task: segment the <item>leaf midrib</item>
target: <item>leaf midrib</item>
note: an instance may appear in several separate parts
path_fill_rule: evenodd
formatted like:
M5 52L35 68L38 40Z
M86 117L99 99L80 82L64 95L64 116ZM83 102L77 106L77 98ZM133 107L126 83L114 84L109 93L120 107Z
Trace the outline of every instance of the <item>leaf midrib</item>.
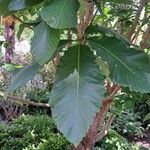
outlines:
M67 3L68 0L66 0L64 3L64 4L61 9L58 15L59 17L62 12L64 8Z
M141 80L143 80L134 72L123 62L115 55L112 53L110 53L112 52L108 50L104 47L99 44L98 44L100 47L106 51L111 55L118 61L128 70L134 75Z
M77 116L78 108L77 110L78 104L77 104L79 101L79 86L80 82L79 84L80 78L80 73L79 75L80 71L80 46L78 46L77 55L77 87L76 91L77 95L76 107L75 118L78 118L77 117ZM74 119L76 120L78 119Z

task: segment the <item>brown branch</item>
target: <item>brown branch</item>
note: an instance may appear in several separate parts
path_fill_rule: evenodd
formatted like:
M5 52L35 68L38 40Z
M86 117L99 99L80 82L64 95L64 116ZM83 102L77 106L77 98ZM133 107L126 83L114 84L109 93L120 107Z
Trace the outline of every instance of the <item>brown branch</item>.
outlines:
M87 0L85 1L86 3L86 8L85 12L82 13L79 18L79 21L77 29L77 37L80 44L84 44L86 39L85 31L88 26L89 26L92 19L93 19L94 5L93 0Z
M67 40L69 41L67 45L67 49L68 48L71 46L72 42L71 43L72 38L72 34L71 30L68 30L67 35Z
M23 104L30 105L38 107L45 107L49 108L50 107L48 103L39 103L28 100L24 99L20 97L14 96L8 96L7 98L13 101Z
M93 0L87 0L86 3L86 8L87 6L85 17L85 26L84 24L86 30L87 26L88 27L91 22L93 18L94 6Z
M52 58L52 62L53 64L55 69L57 69L57 67L60 62L60 60L61 56L58 52L53 60Z
M17 21L26 25L26 27L32 30L34 29L29 25L21 20L21 19L14 15L12 15Z
M138 38L139 34L142 29L142 28L145 24L146 20L150 19L149 18L147 15L147 8L146 10L147 7L145 5L145 10L144 17L143 17L141 25L139 27L133 37L131 41L132 43L135 39L135 43L137 38Z
M131 40L131 42L134 42L134 39L136 43L136 40L138 37L141 30L143 26L144 25L141 25L136 32Z
M109 80L106 80L105 85L105 89L106 87L107 93L109 93L110 95L111 91L111 84Z
M144 34L143 39L140 44L140 45L142 49L149 48L150 48L150 43L149 45L148 41L150 38L150 24L149 24L147 29L145 33Z
M110 116L106 122L101 132L97 135L96 142L100 141L108 134L109 130L110 127L115 118L115 115L114 114Z
M131 39L131 38L136 29L137 24L138 24L141 13L147 1L148 0L140 0L140 4L137 11L135 18L131 27L127 34L127 37L130 41Z
M102 107L100 111L97 113L89 130L83 139L80 143L76 149L75 146L73 150L92 150L97 140L97 136L99 128L103 122L106 116L112 102L113 98L115 95L120 89L121 88L120 85L116 85L116 83L113 87L113 90L109 96L104 99L102 103Z
M79 19L79 23L77 29L77 34L78 38L77 36L79 42L80 42L81 44L84 39L84 34L85 32L84 27L85 29L84 24L84 14L81 14L80 18Z
M52 58L52 62L55 69L57 69L57 65L55 59L56 61L55 57L53 60Z

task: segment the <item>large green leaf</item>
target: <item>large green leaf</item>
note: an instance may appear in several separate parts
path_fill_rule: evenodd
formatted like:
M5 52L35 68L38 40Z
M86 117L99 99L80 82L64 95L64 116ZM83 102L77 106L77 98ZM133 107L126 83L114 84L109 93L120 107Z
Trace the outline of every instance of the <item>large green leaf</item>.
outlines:
M78 46L71 47L65 54L62 58L60 64L56 73L56 77L54 82L54 86L51 93L50 98L50 104L52 108L53 116L59 129L70 141L76 145L81 141L91 124L96 112L100 109L100 104L103 98L104 92L104 80L97 65L95 61L95 56L91 50L86 46L76 45Z
M31 51L33 56L36 61L37 62L41 65L43 65L49 61L51 60L49 59L51 59L53 55L56 50L57 46L59 42L60 36L60 30L54 29L53 29L44 22L40 23L37 27L36 26L34 32L34 36L31 43Z
M42 9L41 14L42 17L47 23L48 24L53 28L67 28L76 27L77 23L77 16L78 6L79 8L78 3L78 1L76 0L55 0L53 1L46 7Z
M16 73L14 78L13 78L8 90L8 92L12 92L19 88L20 87L24 85L29 81L33 79L33 78L38 72L41 66L39 64L35 63L33 64L32 64L28 66L25 67Z
M88 42L92 49L96 50L98 56L99 56L105 61L109 64L110 72L110 76L113 81L124 86L128 86L129 87L133 90L141 92L149 92L150 90L150 58L147 54L142 51L132 48L128 47L122 40L115 38L117 37L112 37L102 36L104 37L100 39L97 37L90 38Z
M115 30L111 28L109 28L102 26L96 25L92 25L90 26L86 29L86 33L91 36L92 35L96 36L94 35L99 34L97 35L101 34L102 35L113 36L121 40L122 40L122 42L126 43L128 45L132 44L128 39L123 36L118 32Z
M9 10L15 10L16 11L31 7L38 4L42 2L44 0L11 0L10 4L9 5Z
M9 15L13 12L10 12L8 6L11 0L0 0L0 17L1 15L5 16Z

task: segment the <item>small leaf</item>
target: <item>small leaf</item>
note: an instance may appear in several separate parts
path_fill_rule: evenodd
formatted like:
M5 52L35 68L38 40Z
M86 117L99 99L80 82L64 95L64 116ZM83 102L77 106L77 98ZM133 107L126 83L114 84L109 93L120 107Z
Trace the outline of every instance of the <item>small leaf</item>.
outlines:
M136 101L129 99L131 100L125 100L124 105L125 109L128 110L132 110L134 108L135 102Z
M59 42L60 36L60 30L53 29L44 22L40 23L36 28L35 26L34 32L34 36L31 43L31 52L33 56L33 57L36 61L37 62L41 65L45 65L44 64L49 62L51 59L53 55L56 50L57 46Z
M86 4L85 0L78 0L80 4L80 9L79 10L80 14L81 14L85 13L86 9Z
M104 75L108 78L110 73L108 64L101 59L102 58L97 58L97 60L96 61L98 65L99 63L101 71L103 75Z
M77 23L77 16L78 6L78 1L76 0L54 0L47 6L42 9L41 14L42 18L53 28L60 28L58 29L67 28L76 27Z
M21 24L19 27L19 31L17 33L17 37L20 42L20 40L21 36L26 26L25 24Z
M44 0L11 0L10 4L9 5L9 10L10 10L13 11L11 10L16 11L24 9L29 8L42 2Z
M38 72L41 66L39 64L35 63L33 64L32 64L23 68L24 69L19 69L21 70L16 72L18 73L16 73L14 78L13 78L9 87L8 92L12 92L19 88L20 87L24 85L29 81L33 79L33 78Z
M150 120L150 113L148 113L145 117L143 121L145 122L146 121Z
M11 64L7 64L7 63L3 65L3 68L7 71L11 72L17 69L22 68L22 65Z
M99 39L98 37L94 37L89 39L89 44L92 48L92 49L96 51L98 56L108 63L110 71L110 78L115 82L124 86L126 86L130 87L130 89L141 92L146 93L150 91L150 56L145 53L142 51L132 48L128 47L122 40L118 39L115 37L111 37L103 36L103 38Z
M3 16L1 15L5 16L9 15L13 12L9 11L9 10L8 6L11 1L12 0L0 0L0 16Z
M74 145L78 145L79 143L85 135L89 128L94 118L95 114L100 108L100 104L104 96L104 79L100 73L99 66L95 63L96 58L92 51L86 46L77 45L68 49L65 53L61 60L61 62L56 73L56 77L54 82L54 86L50 95L50 104L52 108L53 116L59 129Z

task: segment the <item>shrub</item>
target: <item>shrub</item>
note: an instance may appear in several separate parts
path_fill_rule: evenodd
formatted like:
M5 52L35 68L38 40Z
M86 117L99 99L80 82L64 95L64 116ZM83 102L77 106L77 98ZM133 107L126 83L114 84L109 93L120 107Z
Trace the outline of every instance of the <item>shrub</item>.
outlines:
M135 113L128 111L123 111L125 112L121 112L123 113L115 118L115 119L112 127L117 131L122 134L128 133L129 134L135 134L141 136L142 134L142 130L141 123L142 122L138 121L139 116Z
M113 128L117 131L122 134L126 133L140 135L141 137L142 133L142 130L144 126L143 121L144 118L149 111L149 107L147 103L148 103L149 95L147 94L140 94L142 93L132 91L127 88L123 88L121 93L115 98L113 105L111 108L111 112L115 113L116 115L116 117L113 124ZM145 123L145 127L147 126Z
M33 101L43 103L47 103L49 100L49 92L46 90L34 89L32 90L27 93L26 92L27 96L26 95L27 99L29 99Z
M33 116L27 115L25 116L21 116L20 118L13 120L13 122L8 125L1 123L0 124L0 144L1 150L10 150L8 149L15 150L70 150L71 148L71 144L58 132L55 124L53 120L53 119L48 116L41 115ZM98 143L94 149L95 150L140 150L137 146L130 142L126 139L113 130L110 130L109 134L100 142Z
M26 95L27 99L28 99L35 102L44 103L48 103L49 99L49 93L46 89L44 90L37 89L33 89L29 91L26 93L27 97ZM28 114L33 115L38 114L43 115L47 114L51 115L51 110L50 108L40 107L33 106L29 106L25 108L24 109L24 114Z
M33 150L34 148L37 150L48 150L50 149L55 150L59 150L67 148L69 145L68 141L59 133L58 132L55 125L53 121L50 117L46 116L42 116L38 115L33 117L28 115L27 116L23 116L18 119L15 119L9 126L5 126L5 128L4 129L2 124L0 127L0 130L2 130L0 133L0 144L1 150L9 150L7 149L16 150L21 150L25 149L28 150L32 149Z
M134 144L130 142L126 139L120 135L115 131L114 130L110 130L110 131L107 137L106 137L102 140L103 141L98 143L96 148L93 150L140 150L140 148Z

